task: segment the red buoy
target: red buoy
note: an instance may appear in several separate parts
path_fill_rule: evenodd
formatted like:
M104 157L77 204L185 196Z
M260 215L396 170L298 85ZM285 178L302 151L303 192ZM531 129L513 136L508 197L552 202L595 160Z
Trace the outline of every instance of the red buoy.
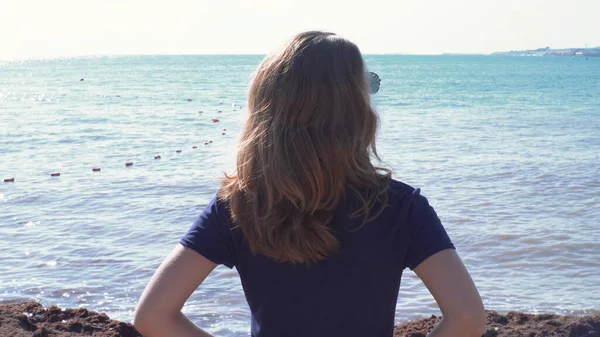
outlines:
M161 159L161 157L162 156L158 155L153 158L155 159Z
M57 172L55 173L51 173L51 177L59 177L60 175L61 174Z
M133 165L133 162L128 162L124 165L128 167Z
M16 180L13 178L8 178L4 179L4 182L13 182Z
M96 167L91 170L94 172L100 172L101 170L101 168Z
M183 150L177 150L174 152L179 153L183 152L181 151Z
M214 118L213 117L212 122L215 123L219 122L219 119Z

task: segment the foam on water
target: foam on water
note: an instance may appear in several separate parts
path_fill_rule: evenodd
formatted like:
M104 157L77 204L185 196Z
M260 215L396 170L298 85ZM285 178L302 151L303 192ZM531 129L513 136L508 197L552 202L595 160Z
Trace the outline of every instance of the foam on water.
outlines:
M0 178L15 177L15 183L0 183L0 301L34 298L47 305L80 306L105 312L117 319L130 320L137 300L153 272L217 190L217 178L234 166L236 141L244 120L247 84L260 56L225 56L135 57L131 56L5 62L0 64ZM381 155L399 179L421 188L441 217L479 287L488 309L583 314L598 310L600 270L600 118L600 59L548 58L367 56L368 67L382 76L382 89L373 99L382 121L378 144ZM246 336L249 330L249 314L235 269L217 268L183 308L196 323L221 336ZM436 313L435 302L413 273L405 273L397 310L398 322ZM61 172L61 177L49 177L52 172Z

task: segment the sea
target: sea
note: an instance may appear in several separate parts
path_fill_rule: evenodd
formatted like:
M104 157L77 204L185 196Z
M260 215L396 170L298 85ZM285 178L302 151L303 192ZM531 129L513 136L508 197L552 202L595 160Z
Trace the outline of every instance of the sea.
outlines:
M112 318L131 322L138 298L156 269L217 191L219 178L234 168L236 145L247 111L247 94L252 75L263 56L219 55L211 56L113 56L0 61L0 303L32 299L51 306L82 307L106 313ZM600 58L552 57L366 55L366 65L382 78L381 90L371 100L382 121L376 143L384 165L392 169L396 179L420 188L438 213L481 292L486 308L493 310L582 315L600 311ZM198 325L219 336L249 336L250 315L236 270L219 266L189 299L183 310ZM395 314L397 323L440 313L434 300L414 273L405 271Z

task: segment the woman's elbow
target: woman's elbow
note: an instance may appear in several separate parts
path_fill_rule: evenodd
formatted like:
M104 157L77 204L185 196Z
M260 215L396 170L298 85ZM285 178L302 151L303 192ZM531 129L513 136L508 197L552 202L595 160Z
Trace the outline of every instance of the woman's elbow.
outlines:
M138 308L135 313L133 323L134 326L137 331L144 336L150 337L150 332L153 328L152 327L153 324L156 324L156 320L152 316L152 314L142 309Z
M480 310L472 312L466 312L461 315L460 322L466 334L465 336L474 337L481 337L485 333L486 327L486 317L485 310Z

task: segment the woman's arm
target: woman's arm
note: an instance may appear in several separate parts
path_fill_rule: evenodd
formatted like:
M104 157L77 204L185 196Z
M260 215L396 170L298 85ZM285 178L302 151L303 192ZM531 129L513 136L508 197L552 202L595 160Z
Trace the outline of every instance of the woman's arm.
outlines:
M420 264L414 270L427 287L437 302L443 315L442 320L428 337L481 337L485 331L486 318L482 301L476 287L462 261L453 249L446 249L428 258Z
M147 286L141 297L137 307L134 319L134 325L137 330L146 337L165 337L169 336L188 337L211 337L211 335L194 324L181 312L182 307L194 291L215 268L216 264L190 249L178 244L168 257L162 263Z

